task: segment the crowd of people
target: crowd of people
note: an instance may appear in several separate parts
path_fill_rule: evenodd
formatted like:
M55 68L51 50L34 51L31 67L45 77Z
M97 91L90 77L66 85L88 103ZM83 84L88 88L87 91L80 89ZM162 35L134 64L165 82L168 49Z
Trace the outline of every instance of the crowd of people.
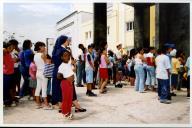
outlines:
M32 42L29 40L24 40L22 49L18 49L18 40L13 39L8 42L4 42L3 47L3 101L5 106L16 106L19 104L19 100L25 96L28 96L28 99L36 101L36 109L42 108L46 110L58 109L60 113L62 113L65 118L72 119L73 115L71 111L73 105L75 108L75 112L86 112L86 109L81 107L77 97L75 87L86 87L87 91L84 93L90 97L98 97L94 92L95 89L99 89L99 94L106 94L108 91L107 85L110 84L117 88L121 88L125 85L121 81L126 81L130 83L131 86L135 86L135 92L144 93L150 90L158 93L160 103L169 104L172 96L176 96L175 90L181 90L182 87L187 87L187 97L190 97L190 58L187 59L183 51L177 50L173 44L167 44L161 49L157 49L153 47L145 48L134 48L128 51L123 50L121 43L116 46L117 50L116 52L108 49L107 42L102 42L102 45L98 50L93 43L86 47L82 44L78 45L79 50L77 59L74 58L70 48L71 42L71 38L61 35L57 39L51 56L47 54L45 43L39 41L35 43L33 51L32 46ZM23 79L23 83L20 87L21 77Z

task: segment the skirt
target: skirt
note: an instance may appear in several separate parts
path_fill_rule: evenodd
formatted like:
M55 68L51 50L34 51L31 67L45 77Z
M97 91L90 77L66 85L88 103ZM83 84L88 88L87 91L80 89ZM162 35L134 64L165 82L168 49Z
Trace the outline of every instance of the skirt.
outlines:
M104 79L108 79L108 68L100 68L99 71L100 78Z

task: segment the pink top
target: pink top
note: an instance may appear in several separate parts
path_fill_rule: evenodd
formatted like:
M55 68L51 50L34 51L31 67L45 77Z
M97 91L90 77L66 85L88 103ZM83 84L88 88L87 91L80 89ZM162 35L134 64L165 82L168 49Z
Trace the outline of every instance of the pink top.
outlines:
M14 73L14 61L10 53L4 53L3 56L3 74L10 75Z
M31 62L29 69L29 74L31 78L31 79L35 80L36 78L36 74L37 68L34 62Z
M102 55L100 61L101 61L100 66L100 68L107 68L107 64L105 60L105 55Z

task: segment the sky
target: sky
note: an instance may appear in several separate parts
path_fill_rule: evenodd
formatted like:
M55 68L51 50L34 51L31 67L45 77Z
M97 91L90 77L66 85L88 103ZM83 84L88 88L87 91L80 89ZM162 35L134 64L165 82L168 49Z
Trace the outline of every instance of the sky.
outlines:
M38 41L46 41L46 38L56 38L56 22L60 20L75 10L77 10L74 8L84 9L88 9L84 7L86 4L63 3L4 3L3 6L3 25L4 37L5 37L14 33L16 38L19 42L23 42L24 39L29 39L34 43ZM91 11L90 9L89 7L89 11Z

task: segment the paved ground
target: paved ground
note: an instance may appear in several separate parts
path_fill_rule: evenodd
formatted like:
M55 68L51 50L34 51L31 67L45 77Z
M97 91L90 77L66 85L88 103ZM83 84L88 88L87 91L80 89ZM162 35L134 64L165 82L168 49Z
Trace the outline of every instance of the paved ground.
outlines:
M86 97L85 92L86 88L78 88L76 89L81 106L85 107L88 111L85 113L74 113L74 120L70 121L63 120L61 113L60 115L57 110L49 110L35 109L35 103L32 101L28 101L25 97L17 107L8 107L4 108L4 124L109 124L107 123L114 124L174 124L189 124L190 106L190 100L186 98L186 90L176 92L178 96L174 97L171 104L161 104L157 99L157 94L154 92L141 93L135 92L133 87L128 85L121 88L114 88L113 86L109 86L109 93L105 94L98 94L98 90L94 90L98 95L98 97Z

